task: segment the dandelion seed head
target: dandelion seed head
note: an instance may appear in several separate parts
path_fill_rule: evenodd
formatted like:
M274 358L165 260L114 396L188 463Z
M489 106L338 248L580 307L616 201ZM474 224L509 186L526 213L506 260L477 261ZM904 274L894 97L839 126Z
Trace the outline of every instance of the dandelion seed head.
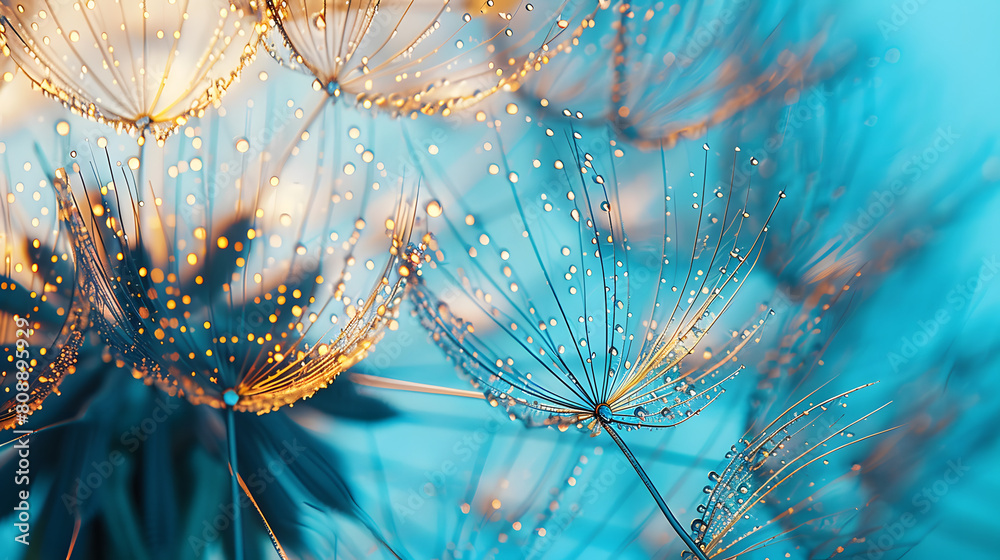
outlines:
M268 27L260 21L263 11L255 4L210 0L195 9L186 10L184 4L171 2L135 3L87 3L78 9L59 10L58 17L51 17L34 2L18 10L7 4L0 6L0 10L14 33L5 34L5 45L26 75L44 94L61 103L74 113L137 136L141 146L147 133L159 143L191 118L202 116L210 105L217 103L242 70L253 58L260 39ZM217 39L209 42L200 40L191 33L206 34ZM135 52L143 52L143 57L133 58ZM75 53L71 58L62 55L67 52ZM147 25L146 21L156 21L156 26Z
M456 230L473 264L459 268L453 285L444 277L441 285L419 283L410 293L424 326L464 375L513 417L532 425L598 430L603 423L623 427L670 427L688 421L725 393L723 385L739 373L738 355L747 345L758 341L768 315L752 319L736 338L719 337L711 329L744 282L760 251L766 222L754 230L735 206L748 185L734 183L723 188L727 196L706 198L709 178L695 179L694 200L685 219L698 226L696 239L692 226L688 249L665 250L659 278L634 280L630 264L637 260L627 236L618 199L622 170L605 168L615 146L609 142L604 154L580 149L588 141L580 130L566 132L569 143L555 166L560 181L536 177L549 172L545 166L533 166L510 181L507 192L517 197L526 188L540 191L535 207L522 202L516 216L522 243L497 248L486 224L467 220L468 230ZM504 282L478 271L492 269L491 262L512 263L498 267ZM664 196L664 214L670 219L677 211L671 196ZM495 327L506 333L485 339L479 335ZM446 288L448 300L434 300L434 291ZM672 225L664 230L663 244L672 243ZM490 174L514 166L490 163ZM707 341L713 339L724 346L709 351ZM580 246L565 246L566 239L580 239ZM676 276L679 284L669 287L665 281ZM566 117L577 121L577 114L567 108ZM462 208L460 199L446 203ZM547 135L553 129L537 124ZM572 314L573 309L587 309L586 313ZM725 237L726 230L742 234ZM589 176L586 186L576 181ZM706 143L703 157L711 157Z
M331 97L351 96L365 109L377 109L401 116L424 114L451 115L453 111L473 104L497 92L515 89L526 76L542 69L551 59L572 48L573 29L582 30L591 16L607 6L577 0L537 9L502 8L491 1L466 7L468 11L456 9L399 9L371 0L357 3L273 0L266 25L275 29L264 41L269 53L282 65L314 75L317 89L325 89ZM508 103L504 111L510 115L518 114L518 104ZM546 32L555 25L562 33ZM485 121L485 114L477 114L477 121ZM523 41L526 36L541 40Z
M398 197L398 207L384 221L386 230L369 228L363 210L378 191L358 184L357 189L336 187L331 180L307 186L290 179L275 188L274 176L252 161L244 170L224 174L215 168L205 167L210 174L241 183L238 189L219 183L209 206L197 187L184 196L170 196L154 208L141 204L131 175L118 168L107 185L76 184L65 174L55 182L79 267L76 276L88 298L104 311L97 325L112 353L141 379L194 403L262 414L307 398L334 381L340 373L367 357L397 317L408 277L416 276L424 260L424 242L410 242L413 215L404 196ZM182 193L188 184L200 186L184 172L175 187ZM233 161L240 162L246 157L239 141L231 147ZM225 161L221 154L203 158L207 162ZM95 230L104 242L93 243ZM268 159L268 152L254 157Z

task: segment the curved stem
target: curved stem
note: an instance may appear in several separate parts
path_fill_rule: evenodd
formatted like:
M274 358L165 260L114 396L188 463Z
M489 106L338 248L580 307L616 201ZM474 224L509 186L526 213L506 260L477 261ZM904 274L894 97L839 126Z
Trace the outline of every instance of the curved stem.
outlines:
M227 430L229 454L229 458L231 473L231 491L233 512L235 560L243 560L243 544L241 510L240 501L240 488L237 475L238 472L235 433L234 426L234 413L232 407L227 407Z
M630 449L610 423L601 422L603 427L625 455L654 499L670 525L694 555L700 560L708 560L707 556L697 545L670 510L666 503Z

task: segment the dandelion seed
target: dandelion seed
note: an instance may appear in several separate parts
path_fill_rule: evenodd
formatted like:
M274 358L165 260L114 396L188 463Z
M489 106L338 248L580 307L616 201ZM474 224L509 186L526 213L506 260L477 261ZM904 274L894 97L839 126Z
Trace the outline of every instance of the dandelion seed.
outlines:
M803 17L798 6L790 4L770 10L747 9L725 15L711 2L628 3L595 14L590 27L570 52L553 60L548 71L529 76L519 90L549 106L562 107L568 105L585 108L584 113L611 122L620 135L643 147L674 146L680 139L702 136L708 128L723 123L749 108L763 105L784 106L786 98L822 80L816 69L823 54L825 35L818 27L812 37L789 36L787 21ZM827 59L827 65L843 64Z
M221 184L208 205L184 198L184 183L173 184L179 193L154 206L141 204L151 193L139 187L129 169L92 167L92 179L81 172L74 180L60 169L55 180L61 219L67 225L78 265L77 278L96 311L94 321L116 361L132 370L133 376L192 403L225 410L233 501L253 497L240 476L236 450L234 413L250 412L262 415L305 399L325 388L347 369L365 359L396 319L408 280L423 262L420 245L410 242L414 211L401 192L385 238L373 228L365 228L364 211L376 191L370 187L349 196L334 195L332 179L307 187L271 187L271 171L263 169L270 153L262 153L248 169L262 169L260 175L247 171L233 178L240 185ZM237 558L242 558L242 529L233 532ZM264 519L276 550L284 558L282 547ZM87 203L78 206L71 183ZM227 160L214 153L206 162ZM230 155L232 161L241 161L244 156ZM370 259L378 266L361 266ZM233 524L241 527L238 513Z
M860 437L846 438L844 430L860 425L887 405L883 405L853 420L845 420L840 406L846 398L873 384L868 384L817 402L810 401L818 391L811 392L769 422L760 435L739 441L726 456L727 460L720 472L709 473L710 486L706 486L707 500L697 508L701 516L693 521L690 528L700 556L708 558L732 558L766 547L776 547L800 533L821 530L824 535L835 535L838 515L834 512L826 513L816 505L828 488L802 480L817 476L810 467L825 467L829 457L845 448L890 431L882 430ZM755 513L766 508L766 504L789 504L779 516L767 511L759 517ZM693 558L687 551L683 557ZM851 539L844 537L845 545Z
M665 205L662 255L674 254L674 267L660 266L658 281L679 277L679 296L664 288L664 281L640 287L627 276L630 248L623 226L616 182L606 180L585 188L587 176L616 177L615 168L599 173L599 163L613 158L592 156L581 149L584 140L579 131L573 131L567 161L576 160L575 172L565 171L565 182L555 188L575 193L553 218L545 223L563 223L562 240L545 240L537 222L518 205L527 235L511 277L524 290L509 290L495 277L481 273L490 254L483 250L457 272L442 271L440 283L464 294L469 301L461 307L474 318L464 319L432 294L433 284L420 283L410 292L425 328L464 374L491 400L499 401L511 416L532 424L608 432L625 454L634 459L617 429L672 427L692 419L724 393L723 384L739 374L743 366L731 365L748 344L757 340L769 314L753 322L741 336L731 337L705 359L698 349L738 293L755 264L763 243L768 217L759 231L751 231L733 195L738 186L730 184L718 217L699 205L690 248L684 252L667 239L675 210ZM586 274L556 274L566 257L548 252L569 238L581 239L577 266ZM631 461L675 530L689 540L639 464ZM564 319L560 328L535 327L534 316ZM498 342L478 335L490 326L503 333ZM523 278L532 268L542 282L529 282ZM459 236L486 236L474 228L464 235L458 227ZM700 199L705 199L708 178L702 179ZM503 294L502 298L485 299L481 293ZM510 194L517 197L519 188L509 183ZM574 310L584 310L575 321Z
M0 430L19 428L26 429L29 416L42 407L44 401L53 393L58 394L58 388L64 377L76 370L78 352L84 342L84 331L88 324L89 302L79 293L71 250L55 224L34 224L25 216L29 207L34 214L38 206L27 193L13 190L4 177L0 177L0 248L3 252L3 276L0 283L0 361L3 365L0 401Z
M207 107L217 101L254 56L258 44L267 27L260 19L264 12L254 3L235 3L219 0L210 0L195 7L173 2L82 3L71 9L59 10L57 17L47 17L34 1L21 10L8 3L0 6L8 32L0 36L4 48L39 89L77 114L137 135L141 145L148 131L159 143L190 118L203 115Z
M607 4L572 0L537 9L505 12L491 2L478 5L475 11L464 12L448 4L446 8L371 0L355 3L344 2L268 0L272 26L277 28L266 43L270 54L282 64L315 75L317 87L334 99L346 94L366 108L378 108L394 114L449 114L455 109L468 106L498 91L515 87L526 75L540 69L551 59L572 45L571 25L581 31L590 17ZM557 22L566 32L554 33L549 30ZM502 21L500 31L491 27ZM516 104L506 110L516 112Z
M310 195L315 204L294 209L281 201L286 195L274 193L264 176L252 195L238 197L229 208L245 209L234 215L203 215L184 206L143 209L131 174L118 170L93 181L80 174L77 190L92 202L78 207L64 171L56 180L62 217L69 224L82 285L102 314L97 324L112 350L143 379L193 403L262 414L310 396L367 355L396 315L406 281L397 271L420 265L409 245L411 225L405 205L400 204L380 263L369 276L353 265L367 261L357 257L363 221L347 213L346 205L323 206L325 185L317 185ZM338 333L316 325L303 310L330 315L337 300L361 302ZM338 252L328 236L304 239L311 227L342 229L340 237L351 240ZM189 295L192 303L171 311L166 301ZM241 180L244 190L256 178L246 174ZM107 194L98 193L93 183L108 184ZM263 205L263 213L246 211L253 204ZM269 342L264 346L247 341L260 338ZM351 289L363 291L346 299ZM97 221L96 207L105 218ZM233 393L238 402L228 405Z

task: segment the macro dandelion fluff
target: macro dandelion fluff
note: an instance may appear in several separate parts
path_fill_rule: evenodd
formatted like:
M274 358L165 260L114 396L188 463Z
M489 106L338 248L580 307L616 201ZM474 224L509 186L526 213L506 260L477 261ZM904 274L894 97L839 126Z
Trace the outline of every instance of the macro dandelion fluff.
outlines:
M344 95L353 97L365 108L377 107L395 114L438 113L446 115L500 90L515 89L526 74L540 69L586 27L596 11L608 5L606 0L562 0L532 3L521 0L409 0L345 2L322 0L268 0L273 26L278 28L268 37L268 49L279 62L316 76L315 86L334 98Z
M0 176L0 245L3 252L3 271L0 280L0 344L3 367L2 376L3 394L0 401L0 429L11 429L25 424L29 415L41 407L45 399L58 388L64 376L75 371L78 351L83 343L89 308L77 285L72 251L53 214L46 220L38 220L38 209L44 205L40 201L44 188L27 186L22 181L11 186L6 176Z
M607 432L625 453L679 536L688 537L620 436L618 429L673 427L691 419L725 392L722 386L742 369L737 363L739 352L758 338L767 316L724 338L713 327L732 302L756 263L766 232L768 216L760 230L750 231L744 193L732 183L711 187L707 177L709 147L706 143L704 171L690 203L679 202L663 168L663 225L654 277L641 278L630 274L629 263L635 248L623 229L623 208L618 199L618 170L626 152L615 140L597 142L597 156L586 150L588 139L574 129L565 132L569 146L549 161L534 160L531 167L552 169L556 176L537 176L539 214L525 198L530 190L507 156L494 168L506 180L520 219L513 238L492 239L470 212L464 224L449 220L444 233L454 234L453 248L464 247L469 259L460 266L437 250L438 261L410 291L423 324L449 357L494 406L506 407L511 418L534 424ZM674 233L689 214L676 211L686 203L692 213L688 247L682 249ZM450 206L467 213L457 199L443 204L445 214ZM441 250L451 248L442 237ZM721 344L710 350L709 340ZM582 116L566 111L574 120Z
M935 350L915 355L902 368L891 350L877 360L862 358L869 347L863 326L870 323L880 293L910 301L892 277L906 278L913 259L938 259L925 243L928 237L908 234L911 223L904 229L893 227L875 231L865 239L864 250L872 255L863 272L851 278L849 288L840 286L835 276L817 281L795 307L805 309L790 320L778 351L769 352L761 371L760 392L771 397L752 404L751 419L758 422L793 402L796 388L816 383L817 372L832 370L851 380L890 376L897 380L896 385L879 384L875 398L892 399L891 416L880 421L880 425L896 427L891 433L852 448L852 452L835 463L841 471L854 467L851 502L865 506L854 515L851 532L865 540L848 547L867 557L895 557L926 543L929 534L951 542L960 533L939 527L950 512L924 506L922 492L946 475L951 479L988 447L988 435L969 430L973 416L991 423L1000 417L996 406L983 400L993 382L980 379L978 373L994 366L996 342L988 337L976 340L974 349L964 348L965 332L975 332L977 320L987 324L991 308L971 308L957 318L963 328L954 332L938 331ZM796 540L804 547L810 544L817 550L813 557L825 557L829 552L820 533ZM953 285L949 279L931 278L921 291L943 294ZM906 532L890 521L908 515ZM830 337L831 332L844 339L835 344L816 336ZM978 384L978 390L969 386L970 381ZM866 364L852 369L849 364Z
M247 161L233 154L234 177L223 171L227 152L221 149L189 160L206 162L187 166L189 175L172 182L173 192L160 193L136 184L132 168L118 161L110 170L95 163L88 170L75 163L72 177L62 168L55 174L61 217L68 226L79 265L77 273L94 308L94 320L119 366L130 369L135 377L195 404L225 409L229 435L234 501L239 493L233 412L268 413L313 395L371 352L386 330L394 327L407 277L417 265L410 256L416 247L409 242L413 213L399 188L393 211L376 195L394 196L390 187L377 192L378 183L345 183L319 159L319 167L290 169L272 176L267 169L268 150ZM236 151L242 153L241 139L234 141Z
M392 237L364 295L351 292L368 256L353 253L367 226L363 217L340 210L355 200L358 207L367 197L365 192L334 193L324 187L282 186L279 178L260 178L261 184L233 184L236 212L228 217L185 215L188 196L178 196L179 206L155 193L147 199L137 191L130 171L118 167L113 174L92 169L92 178L81 168L75 177L83 186L76 189L94 199L81 209L69 187L74 177L56 172L63 218L69 225L80 264L80 277L95 306L97 324L134 375L195 403L263 414L312 395L345 368L362 359L394 319L404 281L399 269L407 270L402 251L408 242L409 224L404 205L392 218ZM214 212L225 212L222 192L211 202ZM310 226L322 229L327 235L303 238ZM309 343L311 336L325 342Z
M260 21L264 9L254 0L211 0L199 3L152 0L133 2L98 0L79 0L63 6L42 0L4 1L0 6L2 50L13 58L38 89L79 114L136 135L141 145L147 133L160 142L191 117L201 116L208 105L217 102L253 56L266 25Z
M757 107L771 100L782 103L797 99L800 92L844 64L843 56L827 45L823 23L830 8L825 1L799 5L785 1L694 2L676 3L641 0L621 3L594 16L594 24L566 54L553 61L548 71L529 76L519 93L551 111L566 106L578 108L590 117L612 123L622 140L655 148L661 141L671 147L681 138L699 138L709 128L726 122L751 107ZM795 25L794 21L809 21L809 25Z
M705 487L706 499L697 509L701 516L692 522L691 530L700 558L738 558L766 547L799 547L797 536L810 532L817 533L817 539L831 549L824 556L840 554L848 547L864 542L863 535L857 538L844 529L856 515L857 504L843 510L824 507L824 500L831 500L841 482L841 477L825 478L817 473L829 464L829 457L847 448L892 430L880 430L860 437L855 433L864 422L887 405L883 405L855 419L847 418L845 399L869 384L817 402L812 401L818 390L811 392L773 419L756 436L743 438L726 455L727 460L720 473L713 471L707 477L712 484ZM815 557L819 551L808 551L808 557ZM685 552L684 558L692 558L691 552Z

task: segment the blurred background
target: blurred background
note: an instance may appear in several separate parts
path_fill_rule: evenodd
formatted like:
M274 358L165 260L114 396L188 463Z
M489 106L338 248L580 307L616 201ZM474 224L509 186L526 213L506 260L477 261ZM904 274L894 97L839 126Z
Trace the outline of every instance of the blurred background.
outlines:
M661 194L665 181L680 190L699 185L704 164L710 186L753 177L748 207L754 220L764 217L781 189L788 193L771 222L760 262L727 317L735 330L767 308L776 310L760 341L743 354L747 370L727 384L727 394L697 418L674 429L629 433L633 449L681 520L691 522L711 472L742 435L823 383L830 392L878 381L850 402L861 412L892 402L869 421L866 432L897 429L831 456L827 474L841 489L828 496L828 511L850 511L843 534L777 543L747 557L996 558L1000 522L987 513L1000 488L992 469L999 459L997 390L1000 340L1000 225L999 112L989 109L997 96L1000 5L989 1L894 0L818 2L717 0L603 4L569 50L510 86L443 114L394 115L383 107L356 106L351 91L334 98L312 74L283 67L262 49L223 96L157 146L76 115L40 93L7 56L0 63L0 155L6 187L22 184L39 196L7 212L43 230L56 226L51 171L106 150L114 162L140 157L145 180L161 191L183 183L184 174L238 160L230 147L248 138L251 155L282 162L282 170L305 184L319 167L342 183L420 183L418 231L440 232L469 212L498 245L521 236L510 193L491 189L489 164L504 161L521 174L525 201L548 186L528 181L532 157L553 159L567 149L544 138L544 127L566 126L563 109L584 114L573 122L591 138L615 138L626 156L616 175L626 229L635 244L662 236ZM366 558L465 559L616 559L679 558L681 549L647 492L609 440L582 432L523 427L483 401L405 309L370 357L309 400L274 413L240 419L242 468L265 474L257 505L292 558ZM224 431L221 416L145 386L112 362L97 340L34 421L39 427L69 421L32 437L33 546L15 545L12 509L0 509L0 555L12 558L175 558L232 558ZM256 509L244 508L248 558L276 558ZM752 171L732 166L735 147L761 161ZM447 193L463 205L432 213L426 203ZM170 412L148 433L140 428L158 406ZM632 274L660 265L654 249L649 259L633 259ZM5 479L14 469L10 446L0 450ZM105 476L105 462L117 450L125 459ZM300 444L309 449L302 460L280 456ZM487 20L469 34L503 27L501 20ZM138 426L145 437L133 450L128 435ZM391 201L373 212L391 216Z

